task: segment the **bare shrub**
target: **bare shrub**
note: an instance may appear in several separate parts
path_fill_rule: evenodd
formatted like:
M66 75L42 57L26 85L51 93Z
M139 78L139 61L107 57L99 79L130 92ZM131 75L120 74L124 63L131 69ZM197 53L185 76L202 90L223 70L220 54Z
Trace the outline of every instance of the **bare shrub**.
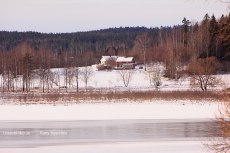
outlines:
M116 58L111 57L111 58L108 59L105 64L108 66L110 66L112 68L116 67Z
M146 76L149 81L150 85L155 87L156 90L159 90L159 86L161 85L161 71L158 69L151 71L146 71L145 74Z
M102 64L98 65L97 66L98 71L104 70L104 65Z
M91 92L82 92L80 91L76 93L77 92L60 93L54 92L56 93L43 93L37 94L31 93L15 96L15 105L18 100L20 104L27 104L25 105L32 104L50 104L55 106L59 104L63 104L68 105L72 103L89 102L89 101L98 102L126 102L130 101L139 102L149 101L164 100L170 101L181 100L194 100L200 102L204 101L202 100L209 101L213 100L216 101L221 101L222 95L218 94L219 93L209 91L205 92L199 91L169 91L165 92L159 91L140 91L124 90L126 91L120 90L108 90L106 87L105 89L96 91L92 90ZM9 100L11 96L5 96L4 99ZM4 105L4 100L3 103Z

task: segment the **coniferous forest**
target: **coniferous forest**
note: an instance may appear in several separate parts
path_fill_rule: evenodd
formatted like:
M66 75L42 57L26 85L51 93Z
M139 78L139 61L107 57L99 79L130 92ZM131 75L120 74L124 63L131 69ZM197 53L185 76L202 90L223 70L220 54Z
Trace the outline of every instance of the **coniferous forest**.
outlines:
M230 72L230 15L216 18L214 15L210 16L205 13L203 20L199 22L192 22L188 19L184 18L180 25L176 25L172 27L155 27L151 28L141 27L125 27L104 29L85 32L61 33L44 33L34 32L0 31L0 74L2 74L8 78L15 78L19 75L23 75L23 79L25 79L25 85L33 70L48 70L51 68L61 68L85 66L87 65L98 64L101 56L106 55L131 56L135 57L137 63L142 63L163 62L166 68L165 76L172 78L174 78L176 71L185 66L193 59L212 57L215 57L221 64L220 72Z

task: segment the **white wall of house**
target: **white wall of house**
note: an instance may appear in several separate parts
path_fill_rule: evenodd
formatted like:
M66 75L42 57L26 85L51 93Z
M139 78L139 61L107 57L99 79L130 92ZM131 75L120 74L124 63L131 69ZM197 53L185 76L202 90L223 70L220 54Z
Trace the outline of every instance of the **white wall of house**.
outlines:
M104 65L106 61L106 59L102 57L100 61L102 65Z
M117 59L119 57L115 56L102 56L101 60L100 61L102 65L105 65L107 60L111 58L113 58Z

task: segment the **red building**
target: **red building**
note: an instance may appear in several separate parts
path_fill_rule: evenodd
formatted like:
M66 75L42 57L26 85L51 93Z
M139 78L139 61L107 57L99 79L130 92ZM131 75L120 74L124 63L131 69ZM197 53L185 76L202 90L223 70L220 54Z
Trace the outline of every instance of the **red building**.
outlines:
M135 67L135 59L132 57L118 57L116 61L117 68L119 69L123 68L121 69L134 69Z

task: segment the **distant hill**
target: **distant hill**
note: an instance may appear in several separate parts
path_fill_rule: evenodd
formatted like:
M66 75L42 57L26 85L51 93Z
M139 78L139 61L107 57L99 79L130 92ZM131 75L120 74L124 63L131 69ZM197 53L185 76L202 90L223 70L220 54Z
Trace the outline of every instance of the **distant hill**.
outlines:
M30 44L36 51L41 43L53 51L62 50L60 51L70 50L76 53L83 53L88 50L95 51L105 51L108 47L113 46L118 47L122 45L128 48L132 48L134 44L134 41L137 35L141 34L143 32L148 32L153 38L154 36L156 40L159 28L134 27L133 27L122 27L118 28L113 28L97 30L85 32L61 33L43 33L28 31L29 32L6 31L0 31L0 51L6 51L11 50L18 45L23 42L31 43ZM172 29L169 27L162 27L162 29L168 30Z

